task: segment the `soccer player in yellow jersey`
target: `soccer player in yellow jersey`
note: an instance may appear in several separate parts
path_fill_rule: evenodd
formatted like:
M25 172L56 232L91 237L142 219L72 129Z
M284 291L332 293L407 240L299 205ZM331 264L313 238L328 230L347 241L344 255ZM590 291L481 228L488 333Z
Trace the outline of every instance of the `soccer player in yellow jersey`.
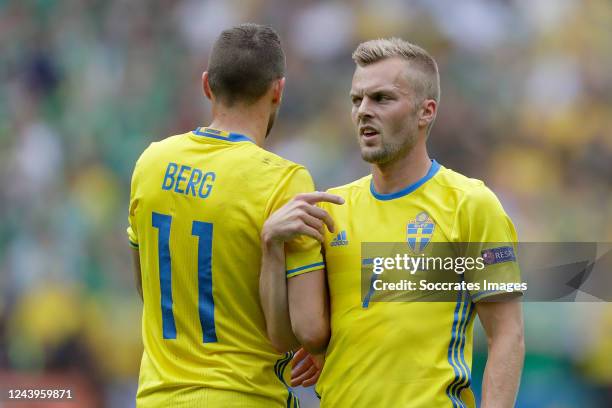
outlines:
M268 339L259 296L259 275L262 254L260 236L264 220L274 211L298 194L314 190L311 175L302 167L261 148L273 124L281 100L284 84L285 57L277 34L269 27L244 24L224 31L213 46L207 71L203 75L203 91L212 102L212 121L210 125L151 144L138 159L132 177L128 233L134 256L138 286L143 300L142 330L144 346L136 401L138 407L239 407L262 408L300 406L288 385L288 366L292 353L280 353ZM288 271L321 271L323 263L319 243L310 237L294 239L284 246L283 260Z
M425 50L399 38L363 42L353 54L356 66L351 88L352 114L363 159L371 164L372 174L347 185L328 190L344 199L344 205L322 204L323 217L332 216L336 233L307 233L323 241L331 312L331 339L326 351L324 367L316 388L321 397L321 407L371 407L453 408L477 406L471 388L471 357L475 314L479 317L488 338L488 357L484 374L481 408L514 407L524 355L522 314L517 292L462 288L453 293L453 301L439 302L375 302L362 292L362 242L402 242L418 252L435 243L474 243L477 250L465 249L466 255L481 256L484 268L453 275L465 283L482 283L486 280L511 283L521 282L514 250L517 237L512 223L495 196L481 181L468 178L442 166L428 156L426 141L436 116L440 92L437 64ZM311 287L300 290L292 281L310 273L303 270L289 275L287 285L281 277L283 265L263 259L269 269L261 272L277 278L275 284L288 287L288 306L294 331L307 338L307 327L316 327L317 315L308 308L307 299L314 297ZM271 216L264 227L268 237L294 236L288 232L302 226L295 222L295 209L288 205ZM312 360L297 367L295 374L297 383L317 369Z

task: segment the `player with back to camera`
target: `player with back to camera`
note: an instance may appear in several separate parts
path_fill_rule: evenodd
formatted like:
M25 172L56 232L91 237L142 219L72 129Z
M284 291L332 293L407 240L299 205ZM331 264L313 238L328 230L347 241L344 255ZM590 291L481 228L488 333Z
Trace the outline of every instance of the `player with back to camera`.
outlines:
M517 243L514 226L494 194L479 180L471 179L444 167L429 157L426 142L437 112L440 95L438 67L426 50L400 39L392 38L361 43L352 55L356 65L351 88L352 120L356 128L362 158L371 164L372 174L329 192L345 199L345 205L320 204L334 220L337 233L324 232L324 250L331 308L331 339L326 351L324 367L316 388L321 397L321 407L380 407L443 408L476 407L471 385L471 362L474 318L477 314L485 330L488 342L488 355L482 387L482 408L512 407L516 398L524 356L523 323L520 303L515 301L518 294L493 291L458 290L454 302L367 302L361 292L361 242L404 242L421 248L429 242L457 243L476 243L477 253L466 253L472 258L489 253L487 265L482 271L473 270L460 276L467 282L481 282L485 279L506 282L520 282L520 272L511 246L497 247L494 243ZM285 279L282 263L263 260L270 285L287 291L291 323L298 338L309 338L308 328L320 320L308 300L318 295L298 280L302 275ZM293 222L295 210L289 205L272 214L264 226L264 236L270 239L280 236L293 237L300 225ZM294 383L299 383L318 368L311 358L294 369ZM266 310L269 325L283 325ZM286 333L280 327L275 333ZM492 303L484 300L505 300Z
M264 220L274 211L289 200L296 203L325 199L325 193L308 194L292 200L295 194L313 192L313 182L306 169L261 148L272 127L281 101L284 84L285 59L278 35L269 27L244 23L222 32L212 48L208 69L202 76L203 91L212 104L212 121L210 125L151 144L138 159L132 177L128 233L133 252L138 289L143 299L142 333L144 346L136 401L138 407L292 407L300 405L288 386L285 371L293 353L280 353L268 339L259 296L259 273L261 262L260 234ZM322 260L318 241L303 236L284 245L287 269L321 272ZM317 339L327 343L329 332L321 332ZM305 347L315 350L325 345L305 343ZM323 321L320 327L327 331L327 322ZM323 296L319 308L326 308Z

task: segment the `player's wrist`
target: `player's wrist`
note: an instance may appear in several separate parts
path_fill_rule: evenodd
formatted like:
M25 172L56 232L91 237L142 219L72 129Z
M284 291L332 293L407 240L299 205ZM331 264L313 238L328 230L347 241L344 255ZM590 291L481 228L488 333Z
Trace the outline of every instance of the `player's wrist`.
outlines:
M276 250L284 248L284 242L281 237L272 230L265 226L262 230L261 236L261 240L263 249L267 252L272 252Z

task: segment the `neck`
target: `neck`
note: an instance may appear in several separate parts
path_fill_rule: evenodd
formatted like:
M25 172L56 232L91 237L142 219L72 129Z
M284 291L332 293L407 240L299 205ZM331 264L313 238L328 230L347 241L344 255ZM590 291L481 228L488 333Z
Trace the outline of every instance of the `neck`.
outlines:
M247 106L240 104L236 104L229 108L217 104L213 106L212 113L213 119L209 127L233 133L241 134L250 138L259 146L263 146L266 136L268 122L270 115L270 108L260 103Z
M405 155L389 163L372 165L372 174L374 186L377 192L381 194L390 194L403 189L416 182L425 176L431 167L431 161L429 157L424 143L418 143Z

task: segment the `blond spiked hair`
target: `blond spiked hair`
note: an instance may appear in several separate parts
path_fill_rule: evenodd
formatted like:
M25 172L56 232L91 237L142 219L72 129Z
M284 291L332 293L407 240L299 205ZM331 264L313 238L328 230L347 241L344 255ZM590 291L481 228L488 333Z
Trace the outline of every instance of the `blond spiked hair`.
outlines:
M360 43L351 56L357 65L364 66L377 62L384 59L396 57L408 61L412 70L416 75L412 75L414 91L418 95L424 99L432 99L439 103L440 97L440 83L438 67L435 61L427 51L416 45L399 38L393 37L392 38L372 40Z

